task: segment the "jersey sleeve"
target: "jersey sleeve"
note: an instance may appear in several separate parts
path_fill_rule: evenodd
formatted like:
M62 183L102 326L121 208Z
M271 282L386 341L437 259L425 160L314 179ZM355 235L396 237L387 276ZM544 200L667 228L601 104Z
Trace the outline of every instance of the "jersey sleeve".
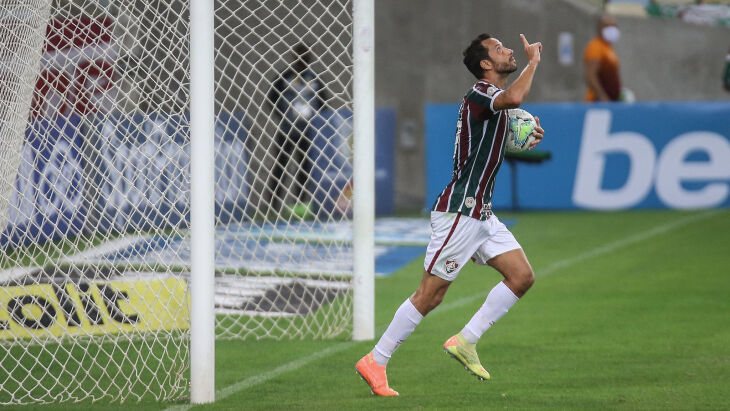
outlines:
M486 120L495 114L494 101L503 90L493 85L489 85L484 83L478 83L467 93L466 98L469 103L473 115L480 120Z

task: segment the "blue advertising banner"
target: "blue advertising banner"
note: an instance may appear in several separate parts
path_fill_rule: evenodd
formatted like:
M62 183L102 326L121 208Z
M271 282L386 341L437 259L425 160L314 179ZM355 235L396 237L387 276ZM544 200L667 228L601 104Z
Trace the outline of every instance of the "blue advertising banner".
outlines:
M547 135L538 149L551 151L552 158L541 164L518 164L518 195L520 208L561 209L578 208L604 210L638 208L706 208L730 206L730 102L678 102L672 103L598 104L572 103L543 103L525 105L525 109L539 117ZM427 192L425 208L430 208L435 198L450 180L455 128L459 104L428 104L426 108L426 152ZM493 204L496 210L511 208L511 170L505 161L500 170L496 183Z
M178 225L189 218L189 178L190 146L187 140L189 120L185 116L156 113L148 114L138 113L132 116L111 117L95 122L94 131L89 136L97 153L93 167L95 198L94 211L100 215L99 224L105 227L120 230L136 229L141 230ZM243 116L219 113L216 119L215 132L215 205L217 223L239 222L243 215L248 192L246 180L247 159L244 147L246 135Z
M146 230L186 224L189 217L189 167L188 116L159 113L136 113L131 115L83 119L78 114L51 120L41 118L30 124L27 130L6 227L0 237L0 246L35 243L77 234L89 226L96 230ZM324 111L313 118L314 137L310 155L315 158L310 184L323 210L329 213L342 201L349 207L350 199L339 195L351 181L352 173L350 148L352 131L350 111ZM243 220L249 190L245 119L242 114L218 113L215 127L215 199L216 221L219 225ZM377 130L376 182L378 215L392 213L393 195L393 155L395 116L393 109L379 109L376 114ZM87 162L82 154L83 147L90 151Z
M352 173L351 155L352 113L348 110L324 110L312 118L311 126L314 130L311 147L308 154L313 165L310 176L309 189L316 200L317 212L345 214L349 213L351 191L346 186L351 183ZM394 158L396 117L394 108L378 108L375 112L375 210L377 215L392 215L394 200Z
M30 242L73 235L80 231L86 216L87 210L83 201L83 178L84 162L81 155L82 139L79 116L72 115L52 120L46 119L35 119L26 130L26 139L22 147L20 163L15 181L15 187L8 210L8 220L0 238L0 246L24 244Z
M0 239L0 246L24 244L31 242L39 243L76 234L82 231L90 219L95 230L144 230L184 224L189 216L189 145L186 138L189 121L180 115L138 113L128 117L113 116L101 121L90 119L91 127L82 125L82 118L77 115L50 120L41 118L32 122L27 129L6 226ZM247 157L244 147L246 135L243 116L219 113L215 127L216 179L215 202L217 223L225 223L242 220L249 189L246 181ZM82 154L84 144L94 149L87 163Z
M351 111L343 110L338 111L325 110L314 115L311 121L312 135L312 143L308 152L309 158L312 164L308 182L308 191L312 193L315 207L314 213L324 215L332 213L339 215L348 214L351 210L350 198L343 194L346 186L350 183L352 175L351 153L352 117Z
M376 215L383 216L392 214L394 210L394 184L395 140L396 120L395 109L389 108L376 108L375 113L375 199L375 209Z

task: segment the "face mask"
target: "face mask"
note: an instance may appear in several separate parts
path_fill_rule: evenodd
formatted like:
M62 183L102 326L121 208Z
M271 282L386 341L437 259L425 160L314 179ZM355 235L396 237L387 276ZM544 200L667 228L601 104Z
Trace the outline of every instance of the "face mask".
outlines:
M620 35L620 33L619 29L615 26L607 26L602 29L602 36L604 40L610 43L614 43L615 42L619 39Z

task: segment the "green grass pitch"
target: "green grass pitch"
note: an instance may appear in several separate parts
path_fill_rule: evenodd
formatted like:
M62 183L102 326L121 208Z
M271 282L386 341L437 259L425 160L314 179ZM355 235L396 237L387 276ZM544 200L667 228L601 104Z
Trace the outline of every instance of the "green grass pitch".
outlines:
M390 385L402 395L397 398L375 398L354 371L354 363L372 348L373 342L352 342L344 338L321 341L221 341L216 346L216 386L219 400L214 404L191 409L332 409L482 409L497 408L646 409L730 409L730 209L708 211L553 212L501 213L502 218L518 218L512 229L535 269L537 281L524 298L480 340L478 348L483 363L492 375L492 381L479 381L443 352L442 343L464 325L500 277L494 270L468 263L449 291L442 305L424 319L411 337L396 352L388 367ZM419 259L390 277L376 279L376 329L378 338L401 302L416 288L421 276L423 262ZM132 403L135 409L188 409L187 403ZM81 403L82 409L124 409L129 405ZM65 404L34 409L78 409L79 405Z

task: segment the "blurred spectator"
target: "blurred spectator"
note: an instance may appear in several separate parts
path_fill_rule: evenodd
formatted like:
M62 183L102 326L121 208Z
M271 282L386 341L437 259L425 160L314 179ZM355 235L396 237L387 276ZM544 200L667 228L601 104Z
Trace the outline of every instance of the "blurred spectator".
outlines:
M663 18L674 18L678 17L679 6L674 4L670 5L660 4L655 0L650 0L650 1L646 8L647 13L649 16Z
M273 115L279 128L273 145L272 156L276 160L271 174L268 178L267 185L271 193L271 208L277 212L285 202L288 194L295 196L298 202L291 206L291 212L301 217L309 213L309 203L310 196L306 188L312 165L308 155L312 139L310 121L325 105L328 94L323 84L312 70L310 66L313 60L313 55L305 44L297 44L293 49L294 61L290 68L284 71L273 85L267 97L274 108ZM290 161L297 161L297 171L290 190L284 186L285 174Z
M725 69L723 72L722 79L722 83L725 88L729 93L730 91L730 50L727 51L727 56L725 56Z
M655 0L651 0L646 8L647 14L654 17L667 18L677 18L689 23L721 26L730 27L730 5L719 2L710 3L704 0L696 0L693 2L686 2L688 4L662 3Z
M592 39L585 48L583 57L585 72L586 91L585 100L589 102L604 101L618 101L621 93L621 84L619 68L619 59L612 46L621 36L615 18L605 13L599 20L597 28L597 36Z

